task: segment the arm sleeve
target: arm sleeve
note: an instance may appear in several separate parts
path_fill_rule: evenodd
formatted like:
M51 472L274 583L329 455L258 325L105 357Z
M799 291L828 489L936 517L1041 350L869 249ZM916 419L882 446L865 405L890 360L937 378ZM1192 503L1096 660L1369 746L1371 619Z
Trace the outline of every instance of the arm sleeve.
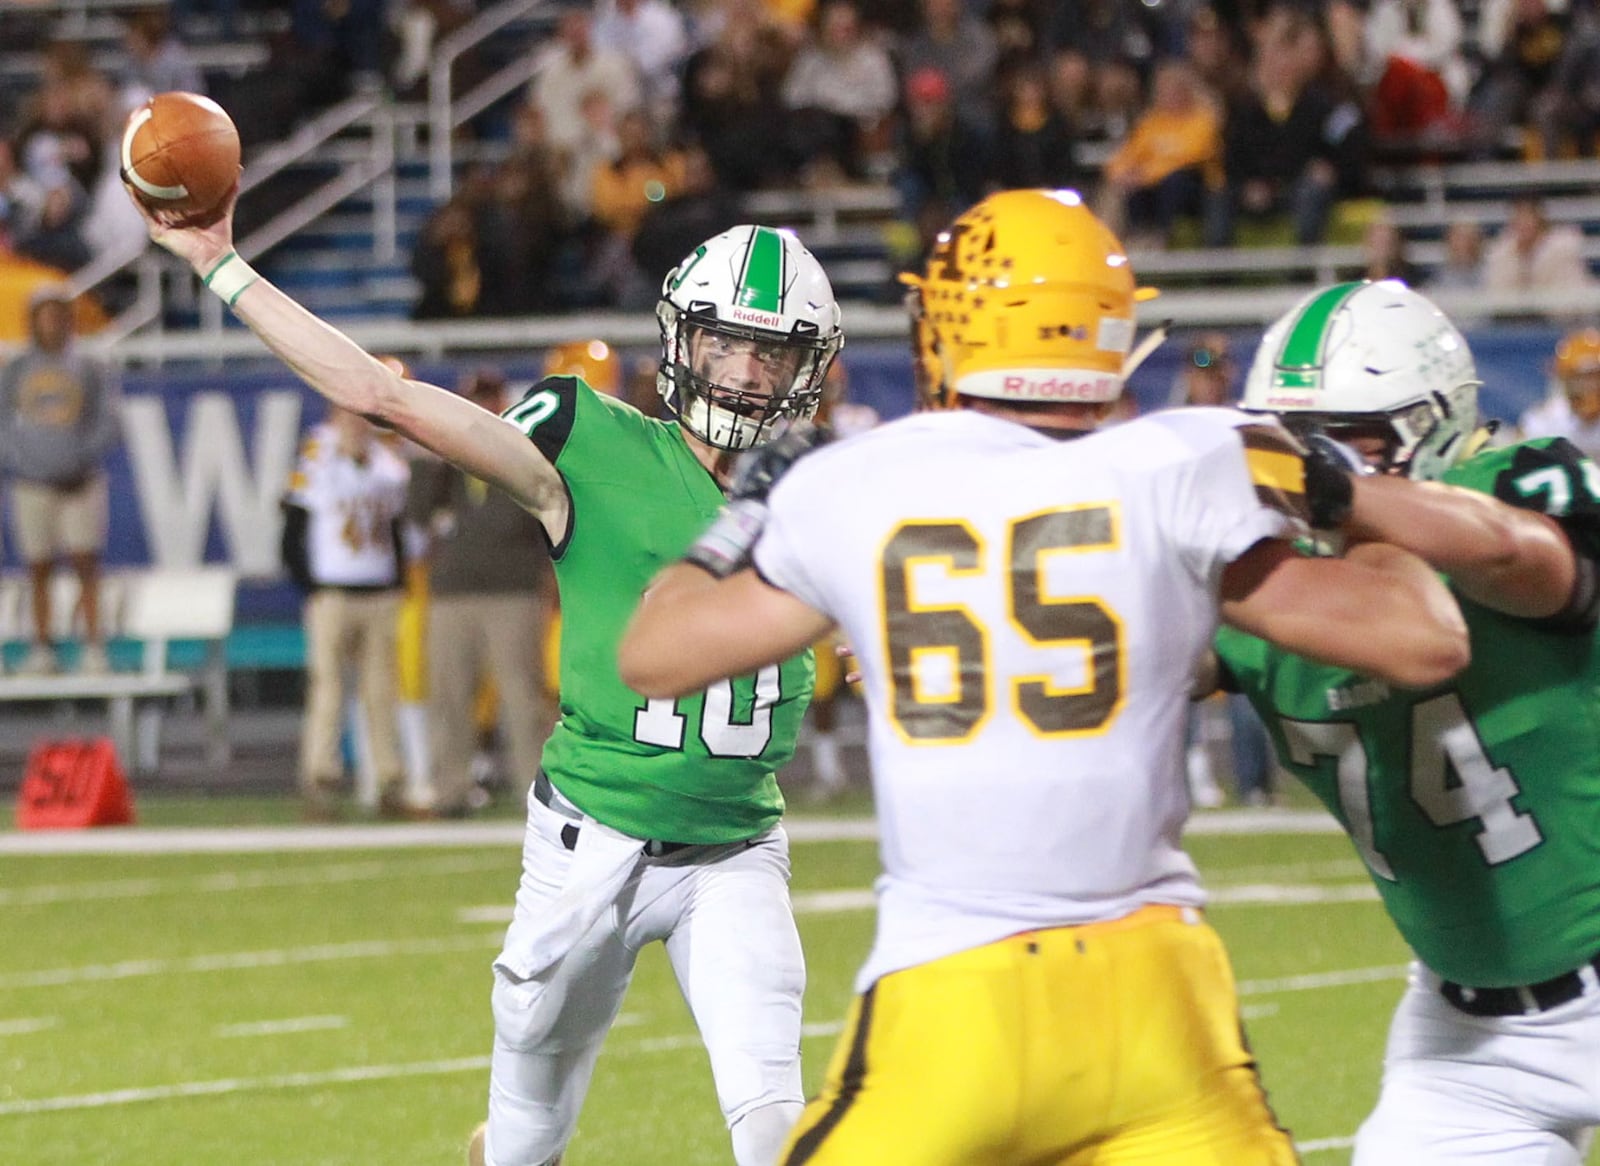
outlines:
M1495 474L1489 492L1506 504L1545 513L1558 522L1572 547L1576 562L1573 591L1564 609L1533 623L1546 630L1566 634L1591 634L1600 623L1600 468L1567 439L1558 438L1515 446L1508 466Z
M530 387L523 398L503 412L502 417L529 437L554 467L560 456L572 434L576 418L579 396L585 389L579 378L568 376L553 376L544 379Z

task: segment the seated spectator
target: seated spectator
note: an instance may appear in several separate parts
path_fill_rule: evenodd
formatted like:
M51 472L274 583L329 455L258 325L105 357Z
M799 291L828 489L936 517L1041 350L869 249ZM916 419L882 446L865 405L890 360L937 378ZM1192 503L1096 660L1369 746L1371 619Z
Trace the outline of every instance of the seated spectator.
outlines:
M585 133L578 139L559 147L561 155L560 185L563 202L573 222L583 223L590 219L596 173L616 159L620 152L618 109L604 91L595 89L584 94L579 107Z
M1590 156L1600 150L1600 16L1591 7L1579 17L1559 61L1554 80L1532 104L1533 128L1542 141L1542 154L1547 157Z
M760 0L729 0L719 9L722 19L713 41L688 59L685 67L682 123L687 134L706 149L720 185L741 192L790 179L793 169L781 144L788 141L780 92L793 52L792 32L770 17Z
M995 67L996 75L1003 77L1020 64L1036 63L1044 55L1045 5L1036 0L991 0L983 9L983 19L991 31L997 52Z
M1081 176L1077 163L1073 129L1051 103L1047 79L1037 66L1023 66L1014 70L1003 89L1006 95L994 145L991 181L1002 189L1077 187Z
M896 101L896 80L888 53L864 32L856 0L823 0L818 11L818 33L797 55L783 87L782 100L791 111L792 149L812 182L827 182L843 177L858 179L865 176L867 155L880 151Z
M1559 78L1559 65L1571 39L1572 14L1564 0L1488 0L1478 15L1480 51L1485 64L1484 74L1469 102L1477 121L1478 153L1492 157L1512 127L1526 123L1536 103L1550 101ZM1536 134L1525 142L1525 151L1534 156L1547 156L1549 144Z
M467 192L464 187L431 213L421 230L411 261L411 270L420 285L420 297L411 314L413 319L422 320L470 317L477 314L483 291L483 278L477 229Z
M569 10L562 15L555 37L541 52L527 99L543 112L550 143L560 150L578 145L591 131L590 121L583 114L584 101L593 93L602 94L613 110L620 113L639 108L642 101L641 83L635 68L626 56L614 50L598 48L593 40L590 14L582 10Z
M1412 287L1418 286L1420 272L1407 258L1405 252L1405 241L1398 227L1388 216L1380 216L1369 223L1363 235L1362 247L1365 265L1360 278L1373 281L1397 279Z
M1117 224L1127 221L1129 246L1169 246L1177 218L1201 213L1205 190L1220 183L1221 136L1217 113L1206 97L1191 64L1174 58L1156 67L1151 107L1139 118L1128 137L1104 164L1105 201L1108 221Z
M678 152L657 150L652 140L650 125L641 111L623 115L618 124L619 154L615 160L595 170L591 205L594 224L603 234L596 240L589 281L600 292L603 302L627 309L646 309L654 302L660 284L648 285L632 260L632 241L650 207L681 191L683 179L683 158Z
M14 146L9 138L0 135L0 253L7 250L16 251L19 240L32 234L42 218L46 199L46 189L18 166Z
M1513 201L1507 224L1486 247L1484 263L1484 287L1496 292L1577 289L1589 286L1593 281L1583 256L1581 231L1572 224L1551 224L1545 216L1541 202L1536 196L1522 196Z
M1159 7L1132 0L1057 0L1048 9L1050 15L1045 34L1046 42L1052 52L1072 51L1089 63L1093 86L1097 92L1103 87L1102 73L1121 66L1130 70L1135 78L1139 77L1160 52L1169 48Z
M1551 390L1546 398L1523 413L1517 423L1523 438L1563 437L1571 441L1589 458L1600 457L1600 330L1589 327L1571 331L1563 337L1556 350Z
M173 29L170 12L165 6L134 9L124 17L123 45L125 50L119 95L122 108L133 108L156 94L175 90L202 93L207 92L203 76L192 54Z
M654 296L670 270L702 241L745 221L739 198L720 184L706 149L694 144L681 152L681 174L677 190L668 194L664 201L650 204L633 239L631 253L645 290Z
M612 162L597 169L594 176L591 200L591 213L598 224L609 231L631 239L650 206L678 192L683 177L683 159L677 152L658 150L653 142L650 124L640 111L624 115L618 122L619 154Z
M1461 219L1450 224L1445 233L1445 260L1434 272L1427 284L1428 291L1447 290L1478 291L1483 285L1483 233L1476 221Z
M918 26L912 34L900 39L898 57L904 77L910 78L923 69L934 69L948 81L955 107L967 123L978 130L987 130L994 124L996 112L994 107L995 69L998 52L991 28L964 10L962 0L921 0Z
M505 317L550 310L556 302L551 273L569 234L565 209L560 198L557 177L548 153L533 149L525 141L493 171L487 198L477 209L475 220L478 261L482 276L477 315Z
M1223 21L1215 7L1205 6L1194 10L1189 20L1185 45L1185 58L1194 69L1197 80L1222 107L1247 92L1250 73L1246 51L1239 30Z
M1367 78L1373 86L1371 104L1374 133L1385 138L1409 139L1450 128L1467 97L1471 78L1462 52L1463 22L1455 0L1375 0L1365 22Z
M927 207L938 206L946 219L953 219L983 196L987 172L983 139L961 118L946 77L936 68L924 67L907 79L904 129L899 153L900 165L894 177L905 213L914 218Z
M641 82L645 109L657 133L664 133L675 119L679 95L678 74L690 48L683 16L665 0L599 0L595 7L593 31L596 48L617 52L629 60Z
M317 63L325 86L309 98L313 109L336 100L353 91L374 91L381 87L385 29L385 0L294 0L290 7L292 38L302 59Z
M105 163L105 128L112 106L108 89L103 104L94 95L99 91L91 84L65 75L55 76L53 68L27 108L15 139L18 160L29 176L47 191L66 189L74 202L81 202L95 185Z
M19 235L14 241L14 249L18 255L35 260L63 272L74 272L88 262L90 253L81 229L88 200L71 185L55 187L47 192L39 215L28 232Z
M1264 21L1249 91L1229 104L1223 128L1224 185L1207 196L1205 239L1208 246L1232 246L1238 215L1261 219L1289 213L1297 245L1321 244L1336 196L1357 182L1365 150L1359 110L1332 92L1319 77L1329 62L1324 33L1306 14L1280 6Z

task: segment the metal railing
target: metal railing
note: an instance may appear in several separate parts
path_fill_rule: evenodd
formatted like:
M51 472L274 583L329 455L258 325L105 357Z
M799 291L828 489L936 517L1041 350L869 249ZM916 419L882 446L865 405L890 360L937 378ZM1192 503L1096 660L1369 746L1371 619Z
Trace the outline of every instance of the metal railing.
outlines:
M509 63L458 100L451 95L454 66L460 57L509 25L549 5L550 0L509 0L485 11L438 42L431 59L428 78L429 144L429 191L436 203L449 199L454 183L454 131L531 78L537 65L536 53L530 52Z
M286 138L253 157L239 180L241 196L288 169L317 155L325 144L352 128L366 128L370 134L365 158L341 165L339 173L236 242L236 251L252 260L300 230L353 194L373 186L374 257L380 261L391 261L397 252L397 221L394 171L396 120L391 106L374 94L352 97L313 117ZM115 317L101 335L118 342L161 318L163 302L162 272L188 274L177 260L164 258L150 251L141 240L136 246L103 255L73 275L70 284L75 294L91 290L133 264L138 274L134 302ZM202 329L214 334L222 329L221 303L208 296L199 298Z
M659 340L658 324L650 313L604 313L554 317L436 322L380 320L348 324L342 330L365 349L430 359L479 353L528 353L573 340L600 338L618 347L651 346ZM1194 290L1166 293L1141 309L1141 325L1168 319L1178 326L1261 326L1284 312L1316 285L1300 283L1269 288ZM218 334L153 332L107 344L100 335L84 338L84 347L114 361L157 365L169 362L218 362L230 359L267 357L266 350L254 335L236 328ZM1429 295L1447 312L1465 321L1542 318L1556 321L1590 317L1600 312L1600 286L1583 289L1504 293L1442 290ZM909 327L905 311L898 306L842 304L845 333L851 342L878 340L909 341Z

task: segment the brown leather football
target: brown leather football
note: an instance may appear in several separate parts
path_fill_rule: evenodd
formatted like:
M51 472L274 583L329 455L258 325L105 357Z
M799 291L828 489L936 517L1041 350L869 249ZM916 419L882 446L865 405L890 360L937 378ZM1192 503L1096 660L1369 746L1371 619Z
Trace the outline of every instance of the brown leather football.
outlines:
M176 91L159 94L130 112L121 141L121 174L140 200L153 211L173 212L172 221L185 225L203 225L220 216L229 193L240 175L240 140L231 118L215 101L198 94Z

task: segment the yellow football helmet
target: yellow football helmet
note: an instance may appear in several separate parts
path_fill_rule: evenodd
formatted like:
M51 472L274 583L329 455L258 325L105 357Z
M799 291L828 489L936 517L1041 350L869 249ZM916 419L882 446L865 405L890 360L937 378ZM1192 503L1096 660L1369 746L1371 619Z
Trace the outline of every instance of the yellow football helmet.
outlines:
M950 408L959 394L1018 402L1108 402L1119 398L1135 329L1135 303L1156 293L1137 288L1123 245L1072 190L1011 190L990 195L954 221L938 238L924 275L901 277L913 289L909 301L915 334L920 403L923 408Z
M547 355L544 367L544 376L579 376L595 391L616 397L620 389L622 378L621 361L614 349L600 339L568 342L551 349Z
M1569 332L1561 341L1556 351L1555 370L1557 377L1564 382L1586 373L1600 372L1600 329L1590 327Z

